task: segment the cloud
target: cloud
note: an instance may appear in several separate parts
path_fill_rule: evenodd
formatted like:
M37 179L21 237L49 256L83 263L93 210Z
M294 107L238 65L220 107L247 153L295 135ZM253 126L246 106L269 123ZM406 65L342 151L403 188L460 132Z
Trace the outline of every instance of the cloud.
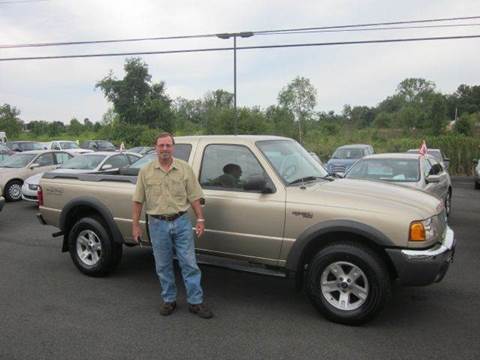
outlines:
M223 32L348 24L440 17L480 15L480 4L473 0L422 2L408 0L400 2L369 1L303 1L294 3L286 0L253 1L181 1L171 2L139 0L86 0L28 3L0 8L1 23L0 44L142 37L189 34L207 34ZM441 92L453 92L460 83L480 84L477 61L480 51L479 40L468 40L375 45L238 51L237 65L238 77L237 97L239 106L267 105L276 104L278 92L297 76L307 77L318 90L318 110L341 110L344 104L373 106L393 93L398 83L407 77L421 77L434 81ZM0 62L0 103L9 103L19 108L25 120L44 119L68 122L72 116L99 120L109 106L100 90L94 91L95 84L112 70L118 78L123 77L124 57L57 60L27 62ZM166 81L168 94L172 97L201 98L206 92L220 88L233 92L233 54L229 52L198 53L142 56L155 82ZM149 51L209 47L232 47L232 40L211 39L185 40L47 48L0 49L0 57L105 52ZM238 46L302 42L319 42L427 35L480 33L479 28L461 29L408 30L377 33L329 33L311 35L261 36L238 40Z

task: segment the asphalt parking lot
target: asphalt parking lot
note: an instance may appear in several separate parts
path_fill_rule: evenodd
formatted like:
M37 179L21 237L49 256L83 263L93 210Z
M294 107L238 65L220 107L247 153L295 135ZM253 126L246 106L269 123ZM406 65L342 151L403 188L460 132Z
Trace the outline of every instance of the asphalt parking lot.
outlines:
M393 296L386 308L373 322L361 327L349 327L331 323L320 316L301 293L295 292L291 283L286 280L206 266L202 266L206 299L217 317L205 321L188 313L181 286L179 308L171 317L161 317L158 312L160 290L153 268L153 259L148 249L127 248L118 270L110 277L97 279L84 276L75 268L68 255L60 252L60 238L50 237L55 228L40 225L35 218L36 209L28 202L8 203L0 213L0 359L271 359L480 359L480 236L480 191L474 191L472 179L455 179L452 216L449 221L458 241L455 261L442 282L426 287L394 288Z

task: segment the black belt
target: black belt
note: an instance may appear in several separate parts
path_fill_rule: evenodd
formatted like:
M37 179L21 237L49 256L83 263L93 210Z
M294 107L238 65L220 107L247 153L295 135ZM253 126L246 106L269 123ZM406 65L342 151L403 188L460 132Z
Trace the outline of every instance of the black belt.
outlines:
M150 216L160 220L170 221L174 221L175 220L186 213L186 211L182 211L175 214L167 215L148 215Z

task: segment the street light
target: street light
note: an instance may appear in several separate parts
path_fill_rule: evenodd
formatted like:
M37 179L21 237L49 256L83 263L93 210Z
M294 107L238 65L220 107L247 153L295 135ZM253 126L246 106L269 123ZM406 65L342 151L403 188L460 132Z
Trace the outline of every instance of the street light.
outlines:
M237 132L237 110L236 87L236 82L237 84L236 77L236 38L238 37L247 38L252 36L255 34L252 32L238 32L236 33L225 33L217 34L216 36L221 39L228 39L232 37L233 37L234 46L233 51L234 49L234 133L236 136Z

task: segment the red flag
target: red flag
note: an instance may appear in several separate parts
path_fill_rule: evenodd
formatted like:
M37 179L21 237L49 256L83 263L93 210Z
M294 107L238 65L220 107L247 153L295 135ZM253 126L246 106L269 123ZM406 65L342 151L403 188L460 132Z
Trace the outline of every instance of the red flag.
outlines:
M419 150L419 153L424 156L426 155L428 150L427 147L425 140L423 140L422 144Z

